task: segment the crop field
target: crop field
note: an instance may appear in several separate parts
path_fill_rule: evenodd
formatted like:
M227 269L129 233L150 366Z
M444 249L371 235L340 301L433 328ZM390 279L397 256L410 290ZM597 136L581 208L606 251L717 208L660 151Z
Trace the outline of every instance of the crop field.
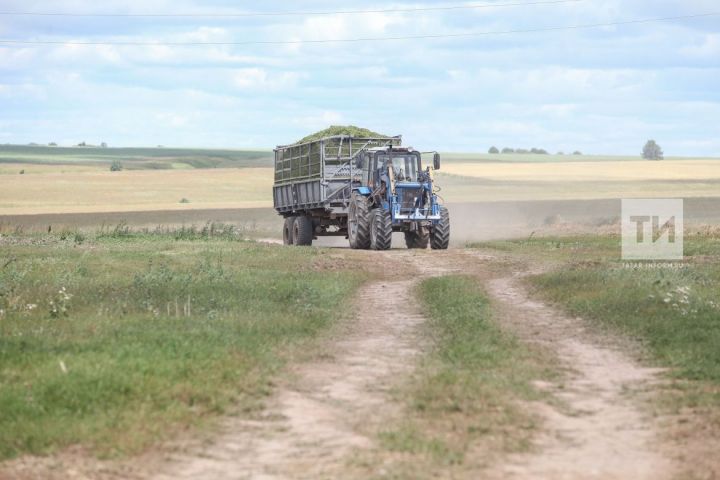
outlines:
M61 213L90 213L126 212L126 221L132 223L131 212L187 210L271 208L272 163L271 152L255 152L207 150L17 147L0 146L0 215L10 216ZM438 175L441 197L450 204L474 202L637 198L661 195L665 197L717 197L720 190L720 159L670 159L654 162L628 157L605 157L554 155L494 155L446 154L444 164ZM123 163L123 171L111 172L108 165L119 159Z
M245 168L239 169L169 170L143 170L112 172L52 173L0 176L0 215L14 214L119 212L200 208L247 208L272 206L269 196L272 184L272 171L266 168Z
M436 178L452 215L452 249L442 252L405 249L400 236L388 252L350 251L344 238L324 239L312 248L278 246L281 220L272 209L272 173L267 152L201 151L165 149L0 148L0 478L182 478L192 471L219 477L341 478L557 478L562 472L581 479L589 468L601 478L652 478L659 467L682 479L720 476L720 370L718 317L720 270L720 161L712 159L671 159L655 162L619 157L447 154ZM620 197L685 197L686 259L679 264L627 265L620 260L618 225ZM123 162L122 171L109 171L114 159Z
M113 161L119 161L125 169L164 169L255 167L272 166L272 151L215 150L199 149L149 148L109 148L87 147L57 147L0 145L0 167L11 165L15 167L22 165L59 166L84 166L104 170L108 170Z

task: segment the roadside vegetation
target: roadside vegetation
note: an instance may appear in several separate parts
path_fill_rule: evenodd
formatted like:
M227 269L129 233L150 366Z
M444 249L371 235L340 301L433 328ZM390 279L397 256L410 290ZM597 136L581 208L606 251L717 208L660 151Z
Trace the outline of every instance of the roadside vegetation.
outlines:
M119 456L136 453L151 444L187 428L205 424L217 415L230 413L247 414L257 410L272 388L272 379L293 351L307 343L334 320L338 305L364 278L353 272L323 271L323 249L290 249L239 241L234 233L222 228L135 233L121 227L94 234L0 235L0 453L2 460L24 454L44 454L76 444L101 456Z
M538 357L539 353L522 344L506 331L502 331L493 321L491 307L477 280L462 275L427 279L421 285L418 292L429 318L426 333L433 343L431 354L421 362L410 384L400 392L406 407L400 421L380 432L380 445L394 456L391 473L404 478L428 478L441 471L469 465L480 465L501 453L522 451L528 448L537 421L522 407L521 402L537 399L540 394L531 386L531 381L549 377L552 373Z
M473 246L499 250L517 255L535 263L546 263L548 272L530 277L528 281L537 294L559 305L572 314L585 318L599 327L631 337L645 348L649 361L668 369L667 376L673 380L662 400L672 413L700 412L704 428L718 434L720 426L720 229L707 228L685 233L685 260L680 264L624 263L620 255L620 240L618 236L594 236L535 238L523 240L484 243Z

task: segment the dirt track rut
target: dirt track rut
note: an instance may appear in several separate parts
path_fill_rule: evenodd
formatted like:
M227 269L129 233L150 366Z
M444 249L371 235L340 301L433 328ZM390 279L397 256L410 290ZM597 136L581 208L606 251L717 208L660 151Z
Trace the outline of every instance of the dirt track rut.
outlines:
M152 479L198 478L228 479L249 478L340 478L351 451L371 446L373 426L392 413L393 405L389 400L389 389L407 374L421 348L417 328L424 320L413 297L413 290L416 280L376 281L363 288L357 298L359 314L343 327L322 360L300 365L292 372L294 379L281 386L267 410L266 419L252 422L238 420L228 422L220 435L209 445L174 456Z
M653 422L640 408L638 395L655 384L657 370L643 367L616 346L612 339L587 332L582 320L568 317L541 303L531 300L518 283L520 275L498 278L489 282L489 291L497 301L501 320L525 341L542 345L555 353L563 365L571 371L558 383L537 386L548 390L561 402L560 406L538 403L532 406L544 421L544 428L536 443L536 451L530 454L513 456L495 468L501 478L544 479L659 479L672 477L673 465L660 453L658 433Z

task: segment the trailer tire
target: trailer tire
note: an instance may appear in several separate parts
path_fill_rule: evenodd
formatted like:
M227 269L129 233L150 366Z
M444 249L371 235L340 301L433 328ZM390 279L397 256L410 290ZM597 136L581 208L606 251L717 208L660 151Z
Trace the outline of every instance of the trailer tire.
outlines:
M351 249L366 249L370 248L371 241L370 236L370 215L368 201L366 197L357 192L353 192L348 212L348 237Z
M405 242L408 249L426 249L428 246L430 237L429 232L424 228L422 228L418 231L408 231L404 232L405 238Z
M446 207L440 207L440 212L441 219L433 226L430 238L431 248L434 250L447 249L449 245L450 233L450 218L449 213Z
M371 249L376 250L388 250L391 248L392 238L392 219L389 211L382 208L378 208L372 211L371 216L372 221L371 226Z
M283 245L293 245L294 243L293 232L295 219L296 217L291 216L284 219L283 230Z
M308 216L300 216L295 219L293 226L293 236L294 244L298 246L311 246L313 238L313 225L312 218Z

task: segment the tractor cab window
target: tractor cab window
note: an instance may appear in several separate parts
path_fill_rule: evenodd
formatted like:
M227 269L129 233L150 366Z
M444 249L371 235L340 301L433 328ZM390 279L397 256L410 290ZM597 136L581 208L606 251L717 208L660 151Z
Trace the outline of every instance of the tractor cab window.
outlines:
M380 155L378 158L378 167L379 167L389 164L392 166L395 180L399 182L414 182L418 181L419 161L417 155L394 155L391 157L387 155Z

